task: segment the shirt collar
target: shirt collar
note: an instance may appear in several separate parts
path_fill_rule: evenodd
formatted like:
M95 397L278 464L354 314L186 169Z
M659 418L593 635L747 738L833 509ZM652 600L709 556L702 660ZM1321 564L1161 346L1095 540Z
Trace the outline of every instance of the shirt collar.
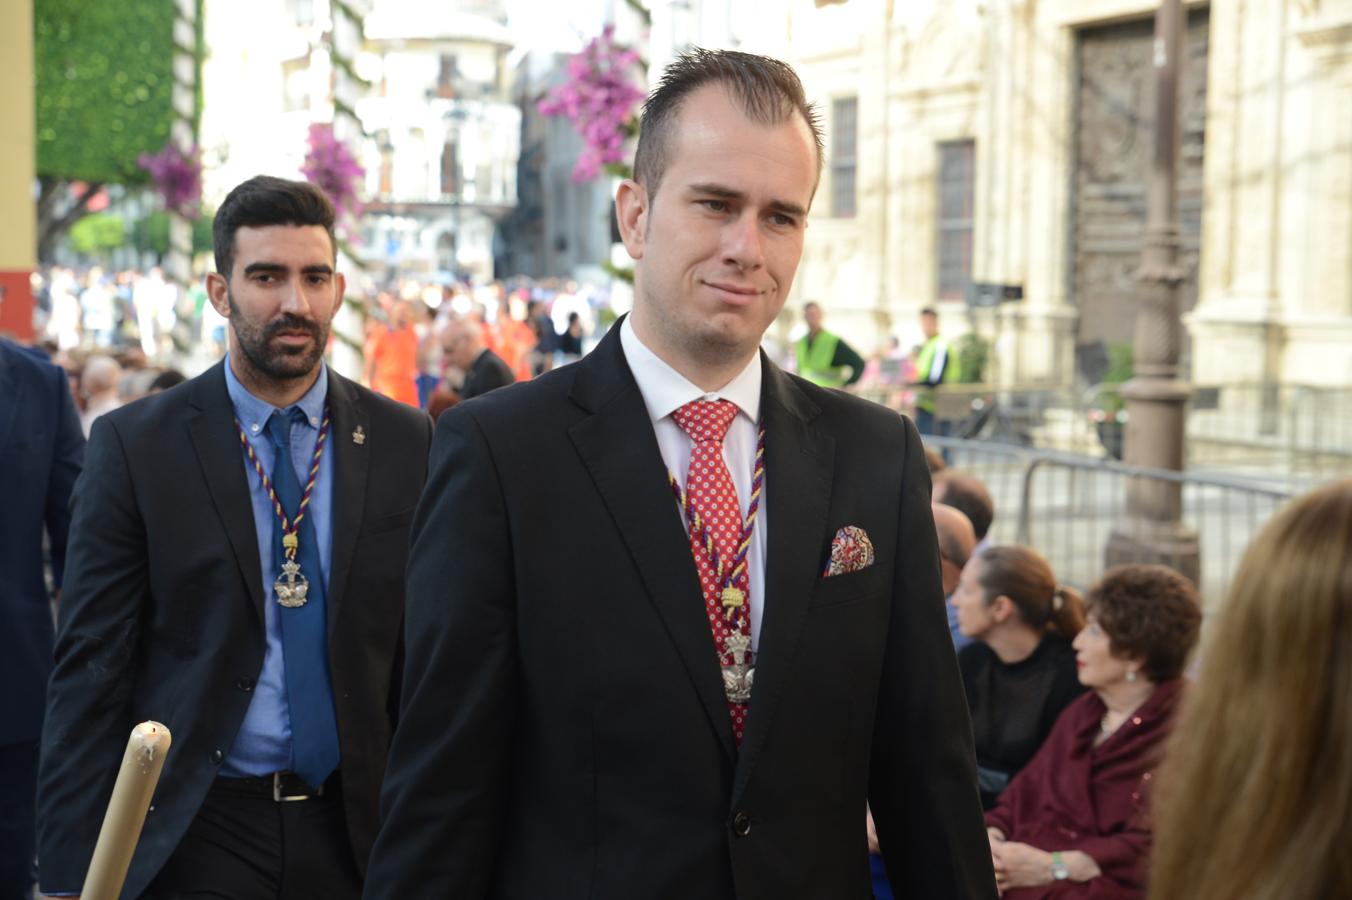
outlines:
M232 371L229 353L225 361L225 372L227 388L237 419L251 437L261 433L271 415L277 408L253 395L245 388ZM315 383L294 406L302 410L309 426L317 429L321 423L327 398L328 376L326 363L321 360L320 374Z
M755 354L743 370L724 386L714 392L707 392L692 383L655 354L639 339L633 328L630 317L626 316L620 327L622 348L639 389L652 422L656 423L684 405L695 400L725 399L734 403L741 414L747 416L753 424L759 422L761 393L762 370L759 352Z

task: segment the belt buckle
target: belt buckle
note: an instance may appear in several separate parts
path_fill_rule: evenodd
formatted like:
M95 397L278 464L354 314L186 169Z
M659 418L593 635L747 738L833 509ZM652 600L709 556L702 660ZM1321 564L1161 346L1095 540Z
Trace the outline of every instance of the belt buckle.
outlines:
M301 801L323 796L323 788L322 784L314 793L291 794L283 795L281 779L283 773L279 772L273 772L273 798L274 802L290 802Z

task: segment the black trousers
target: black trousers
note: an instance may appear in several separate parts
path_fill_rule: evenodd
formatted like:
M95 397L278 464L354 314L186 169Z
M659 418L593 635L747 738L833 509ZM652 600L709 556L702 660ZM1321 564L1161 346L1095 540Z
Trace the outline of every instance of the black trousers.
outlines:
M0 900L31 900L35 879L35 835L36 791L39 751L39 743L35 740L0 745Z
M147 900L360 900L362 885L348 837L339 786L328 784L322 797L276 803L271 796L237 790L228 779L217 779L178 847L142 898Z

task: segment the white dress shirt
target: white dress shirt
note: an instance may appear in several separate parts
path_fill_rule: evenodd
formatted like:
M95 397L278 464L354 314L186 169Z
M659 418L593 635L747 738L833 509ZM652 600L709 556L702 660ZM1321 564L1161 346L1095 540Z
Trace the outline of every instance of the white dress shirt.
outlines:
M749 507L759 425L762 372L759 352L727 385L708 393L692 383L653 353L638 337L628 316L621 324L621 343L626 360L637 383L650 418L664 463L684 491L693 442L672 417L673 412L691 401L725 399L737 405L738 412L731 423L723 444L724 459L735 485L744 521ZM764 561L766 557L766 486L763 482L757 516L747 558L751 639L753 651L757 649L764 608ZM673 509L680 511L673 496Z

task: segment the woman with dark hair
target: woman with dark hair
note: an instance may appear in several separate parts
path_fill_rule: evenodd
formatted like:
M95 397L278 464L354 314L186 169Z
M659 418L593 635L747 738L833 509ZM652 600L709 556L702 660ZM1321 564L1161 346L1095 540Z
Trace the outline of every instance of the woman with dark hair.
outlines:
M1346 479L1308 494L1278 514L1250 544L1207 636L1197 680L1183 706L1162 767L1155 811L1158 835L1151 867L1151 897L1160 900L1316 900L1352 897L1352 633L1352 482Z
M1026 547L1004 546L986 548L968 561L951 599L963 635L974 640L960 649L958 658L972 719L983 808L990 809L1011 778L1030 760L1050 732L1062 710L1083 692L1070 642L1084 625L1083 602L1075 590L1058 586L1050 566L1040 554Z
M997 882L1006 900L1039 900L1043 898L1143 898L1146 862L1152 835L1146 813L1147 793L1178 701L1184 664L1197 639L1201 616L1196 590L1186 578L1163 566L1128 565L1112 568L1088 593L1086 626L1074 640L1080 681L1090 690L1065 709L1041 749L1013 781L986 818Z

